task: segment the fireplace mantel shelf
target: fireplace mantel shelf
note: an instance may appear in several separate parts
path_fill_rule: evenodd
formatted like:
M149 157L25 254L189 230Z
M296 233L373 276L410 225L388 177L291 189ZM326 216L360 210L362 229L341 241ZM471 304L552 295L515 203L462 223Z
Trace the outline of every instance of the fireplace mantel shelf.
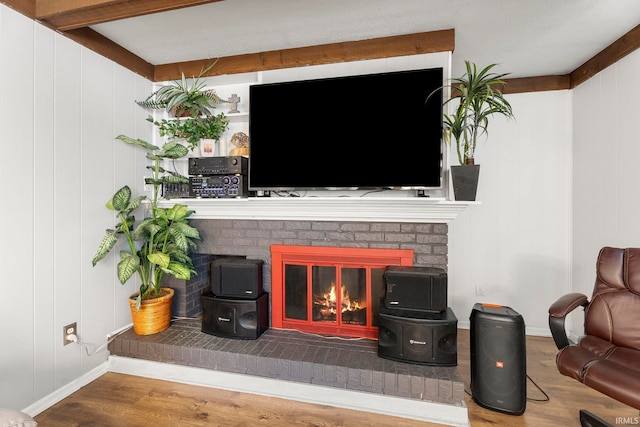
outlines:
M171 206L175 203L182 203L188 205L190 209L195 211L191 218L198 219L242 219L328 221L342 220L347 221L447 223L453 220L469 206L478 202L451 201L442 199L418 197L251 197L250 198L206 199L178 199L164 200L159 203L161 207Z

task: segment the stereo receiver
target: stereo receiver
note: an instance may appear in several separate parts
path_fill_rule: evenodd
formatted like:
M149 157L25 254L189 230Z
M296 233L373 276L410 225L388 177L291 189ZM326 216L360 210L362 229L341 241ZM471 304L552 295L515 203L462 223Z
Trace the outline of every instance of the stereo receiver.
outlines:
M190 196L198 198L227 198L248 197L248 188L246 176L238 174L232 175L222 175L195 177L189 177Z
M189 158L188 165L188 174L192 176L230 175L237 174L248 175L248 161L247 157L239 156L228 156L226 157L211 157Z

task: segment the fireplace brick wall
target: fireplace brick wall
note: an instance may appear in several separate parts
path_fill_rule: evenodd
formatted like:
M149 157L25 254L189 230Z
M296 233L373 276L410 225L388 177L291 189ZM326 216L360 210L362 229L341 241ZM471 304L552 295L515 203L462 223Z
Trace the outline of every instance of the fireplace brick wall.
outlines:
M396 223L374 222L320 221L262 220L198 219L190 222L200 230L202 240L198 246L198 253L216 256L241 256L251 259L260 259L264 261L264 287L266 291L271 291L271 265L270 244L321 246L406 249L414 249L414 265L447 269L448 233L448 224L436 223ZM197 301L195 307L191 307L188 315L192 316L200 314L199 296L209 290L201 286L201 278L195 279L199 285L191 287L187 284L184 297L186 301Z

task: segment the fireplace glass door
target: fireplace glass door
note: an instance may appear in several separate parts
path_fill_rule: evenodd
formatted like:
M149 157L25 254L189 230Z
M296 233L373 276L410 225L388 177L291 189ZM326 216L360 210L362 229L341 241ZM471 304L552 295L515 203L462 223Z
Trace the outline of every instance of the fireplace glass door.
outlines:
M337 333L341 331L347 335L365 336L374 335L377 327L377 315L384 290L383 268L376 268L364 266L297 264L296 264L284 264L284 321L300 321L309 324L311 330L321 333Z

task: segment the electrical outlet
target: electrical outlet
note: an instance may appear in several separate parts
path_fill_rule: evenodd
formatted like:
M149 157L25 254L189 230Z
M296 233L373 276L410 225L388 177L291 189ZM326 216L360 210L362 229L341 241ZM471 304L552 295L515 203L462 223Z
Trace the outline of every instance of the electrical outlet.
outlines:
M484 296L485 292L485 287L483 284L477 283L475 287L475 292L476 296Z
M74 342L74 341L68 338L71 335L76 335L77 338L77 323L75 322L73 323L63 327L63 345L67 345Z

